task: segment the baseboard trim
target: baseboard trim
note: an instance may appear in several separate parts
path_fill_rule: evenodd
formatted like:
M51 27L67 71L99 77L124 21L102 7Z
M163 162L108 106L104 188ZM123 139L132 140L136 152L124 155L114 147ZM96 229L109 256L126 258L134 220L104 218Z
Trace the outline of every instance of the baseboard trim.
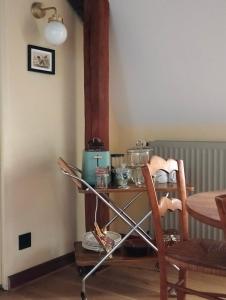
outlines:
M74 252L72 252L65 255L56 258L28 269L15 274L8 277L9 285L9 289L15 288L37 278L47 274L67 265L72 263L75 261Z

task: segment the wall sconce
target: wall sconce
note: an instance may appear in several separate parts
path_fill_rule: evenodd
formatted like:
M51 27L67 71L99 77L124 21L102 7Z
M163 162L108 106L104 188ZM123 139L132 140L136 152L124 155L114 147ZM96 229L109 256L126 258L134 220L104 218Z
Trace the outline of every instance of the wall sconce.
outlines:
M64 24L63 23L63 18L57 14L57 9L54 7L49 7L43 8L41 2L34 2L31 7L31 11L33 16L36 18L41 18L45 17L47 9L48 10L52 10L54 11L53 15L49 18L48 19L48 24L45 26L44 33L45 38L50 44L57 45L63 44L67 37L67 30Z

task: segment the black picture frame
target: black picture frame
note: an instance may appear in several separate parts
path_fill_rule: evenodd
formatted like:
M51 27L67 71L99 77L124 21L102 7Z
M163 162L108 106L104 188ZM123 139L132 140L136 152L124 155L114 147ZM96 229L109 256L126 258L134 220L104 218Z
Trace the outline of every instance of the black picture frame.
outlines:
M37 46L33 45L28 45L28 56L27 54L28 60L28 71L38 72L42 73L51 74L55 74L55 50L47 48Z

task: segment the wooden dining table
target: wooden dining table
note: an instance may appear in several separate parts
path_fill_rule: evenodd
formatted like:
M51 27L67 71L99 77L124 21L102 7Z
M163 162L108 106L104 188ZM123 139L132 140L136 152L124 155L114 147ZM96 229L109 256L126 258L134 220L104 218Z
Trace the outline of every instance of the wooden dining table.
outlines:
M203 223L222 229L222 223L221 223L216 204L215 199L216 196L226 194L226 190L220 190L216 191L205 192L194 194L188 197L186 203L187 209L189 214L196 219Z

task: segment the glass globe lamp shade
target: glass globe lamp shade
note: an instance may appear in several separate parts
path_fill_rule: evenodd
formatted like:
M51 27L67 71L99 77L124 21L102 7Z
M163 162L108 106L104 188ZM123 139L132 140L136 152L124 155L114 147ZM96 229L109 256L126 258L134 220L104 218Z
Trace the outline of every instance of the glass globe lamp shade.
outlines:
M65 26L62 22L58 21L50 21L46 26L44 30L44 34L45 38L50 44L57 45L64 43L67 37L67 30Z

